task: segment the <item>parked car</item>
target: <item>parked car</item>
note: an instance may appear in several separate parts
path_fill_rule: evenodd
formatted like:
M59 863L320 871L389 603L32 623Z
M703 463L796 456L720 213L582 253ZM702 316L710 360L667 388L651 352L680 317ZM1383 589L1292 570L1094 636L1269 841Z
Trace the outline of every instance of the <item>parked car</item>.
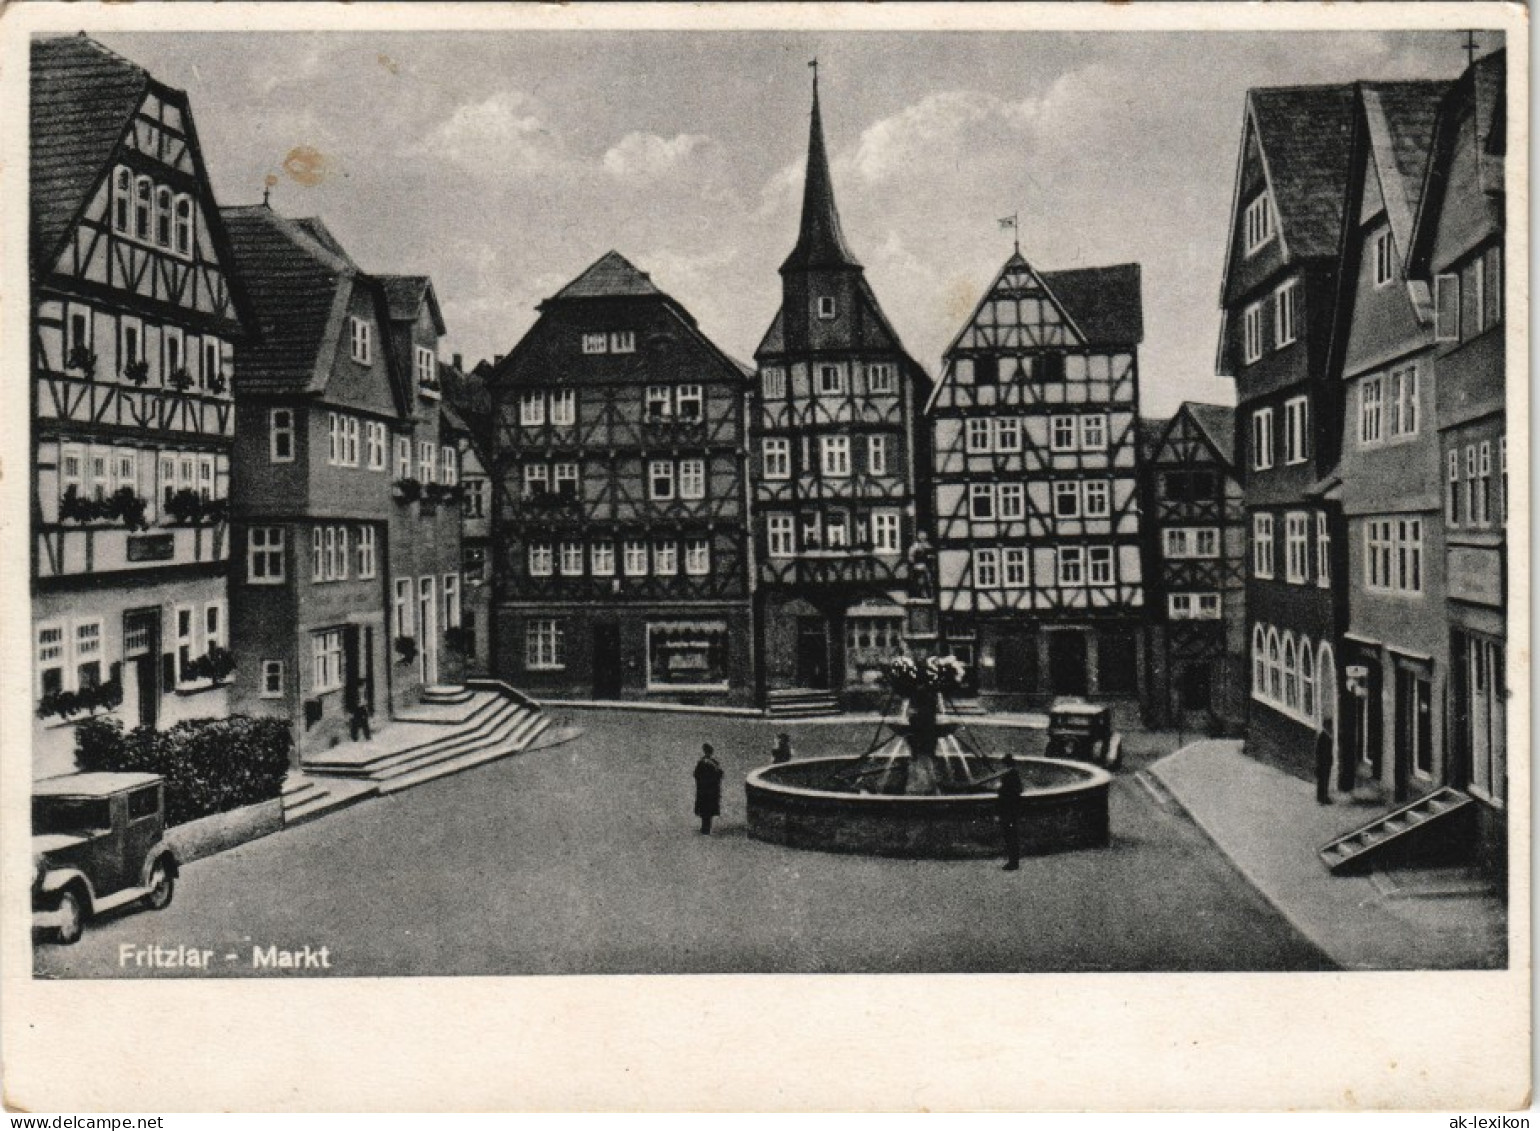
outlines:
M160 910L170 904L179 870L177 859L165 841L164 781L157 774L100 772L66 775L33 783L32 831L35 872L32 896L35 926L51 931L60 943L77 942L86 921L95 915L141 900L151 909Z
M1079 700L1057 700L1050 709L1047 756L1088 762L1115 770L1121 762L1121 736L1112 730L1111 709Z

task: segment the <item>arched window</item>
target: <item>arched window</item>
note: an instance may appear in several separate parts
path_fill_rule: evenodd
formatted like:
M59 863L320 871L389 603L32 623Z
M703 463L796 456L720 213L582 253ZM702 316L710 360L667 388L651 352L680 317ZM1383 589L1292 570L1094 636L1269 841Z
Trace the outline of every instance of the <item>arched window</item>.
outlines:
M136 183L133 232L135 238L145 240L150 239L153 185L149 177L139 177Z
M1317 701L1319 715L1323 721L1334 720L1337 709L1337 676L1332 646L1327 642L1323 642L1319 650L1316 669L1318 682Z
M1282 671L1280 637L1277 628L1271 628L1267 635L1268 697L1275 702L1282 701Z
M1254 626L1252 641L1252 689L1254 697L1265 697L1267 685L1267 670L1265 650L1265 628L1259 623Z
M185 194L181 194L176 197L175 208L175 250L177 254L186 257L191 257L193 217L191 198Z
M172 239L172 210L173 194L169 188L162 186L156 192L156 231L155 242L162 247L170 247Z
M1295 638L1291 632L1286 632L1283 637L1282 662L1283 684L1283 703L1288 708L1296 711L1299 707L1299 686L1298 653Z
M1317 718L1316 685L1315 672L1316 668L1314 647L1308 637L1301 637L1299 659L1300 709L1303 714L1313 720Z
M126 234L130 231L130 220L132 200L132 174L126 166L118 166L114 173L112 201L112 227L115 232Z

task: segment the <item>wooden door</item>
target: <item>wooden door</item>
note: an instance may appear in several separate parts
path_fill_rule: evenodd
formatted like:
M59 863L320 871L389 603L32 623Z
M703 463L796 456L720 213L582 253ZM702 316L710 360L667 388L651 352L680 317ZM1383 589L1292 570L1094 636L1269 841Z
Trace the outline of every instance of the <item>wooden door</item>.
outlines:
M623 672L620 651L620 632L618 622L594 623L592 636L593 650L592 656L593 694L596 699L615 699L620 697L623 684Z
M1087 655L1086 635L1079 631L1056 631L1049 634L1049 673L1050 691L1057 695L1084 696L1088 688Z
M805 688L824 690L829 688L829 654L827 626L823 618L815 616L798 617L797 652L797 677L798 685Z

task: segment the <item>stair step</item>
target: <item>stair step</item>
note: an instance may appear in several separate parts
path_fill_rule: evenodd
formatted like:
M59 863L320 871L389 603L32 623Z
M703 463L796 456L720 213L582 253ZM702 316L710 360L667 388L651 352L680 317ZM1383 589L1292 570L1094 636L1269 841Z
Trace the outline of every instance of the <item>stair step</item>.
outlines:
M480 765L506 757L519 751L509 749L483 748L417 769L412 772L380 783L378 791L382 794L392 793L473 768ZM549 726L549 719L542 715L535 715L535 723L525 742L531 740Z
M519 716L519 720L488 734L469 737L463 742L448 744L434 752L396 763L371 775L372 780L383 783L415 772L430 765L453 760L477 750L494 749L504 752L513 752L520 748L518 742L521 732L531 729L537 720L542 720L544 716L525 714Z
M306 823L319 817L356 804L376 795L378 791L374 789L358 789L343 793L323 792L320 797L313 798L291 810L286 810L284 815L285 826L291 826Z
M1365 861L1373 853L1408 833L1435 823L1442 817L1459 811L1473 803L1470 798L1450 788L1446 787L1383 815L1374 821L1335 840L1318 851L1319 856L1329 869L1335 871L1351 862Z
M495 718L507 710L524 710L522 706L505 699L495 699L485 707L480 709L448 734L426 740L411 747L385 753L367 762L343 762L327 761L324 754L313 757L306 762L306 771L334 776L360 778L369 777L380 768L415 755L430 752L444 743L456 741L468 734L495 724Z
M397 766L436 756L444 751L496 732L507 724L508 720L523 714L524 710L510 704L507 710L494 713L474 726L453 733L427 743L393 753L368 763L365 776L375 777Z

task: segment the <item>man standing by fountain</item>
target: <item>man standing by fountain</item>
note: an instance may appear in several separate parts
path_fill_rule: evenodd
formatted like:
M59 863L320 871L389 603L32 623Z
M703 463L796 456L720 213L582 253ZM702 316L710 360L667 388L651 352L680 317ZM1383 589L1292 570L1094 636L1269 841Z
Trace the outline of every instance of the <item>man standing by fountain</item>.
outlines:
M1007 768L1000 778L997 789L996 812L1001 827L1007 858L1003 870L1012 871L1019 870L1020 847L1017 823L1021 812L1023 787L1022 779L1014 764L1014 757L1007 755Z
M694 770L695 792L694 812L701 820L700 833L709 836L713 820L719 813L721 788L724 771L714 756L714 750L711 744L707 743L702 746L703 753Z

